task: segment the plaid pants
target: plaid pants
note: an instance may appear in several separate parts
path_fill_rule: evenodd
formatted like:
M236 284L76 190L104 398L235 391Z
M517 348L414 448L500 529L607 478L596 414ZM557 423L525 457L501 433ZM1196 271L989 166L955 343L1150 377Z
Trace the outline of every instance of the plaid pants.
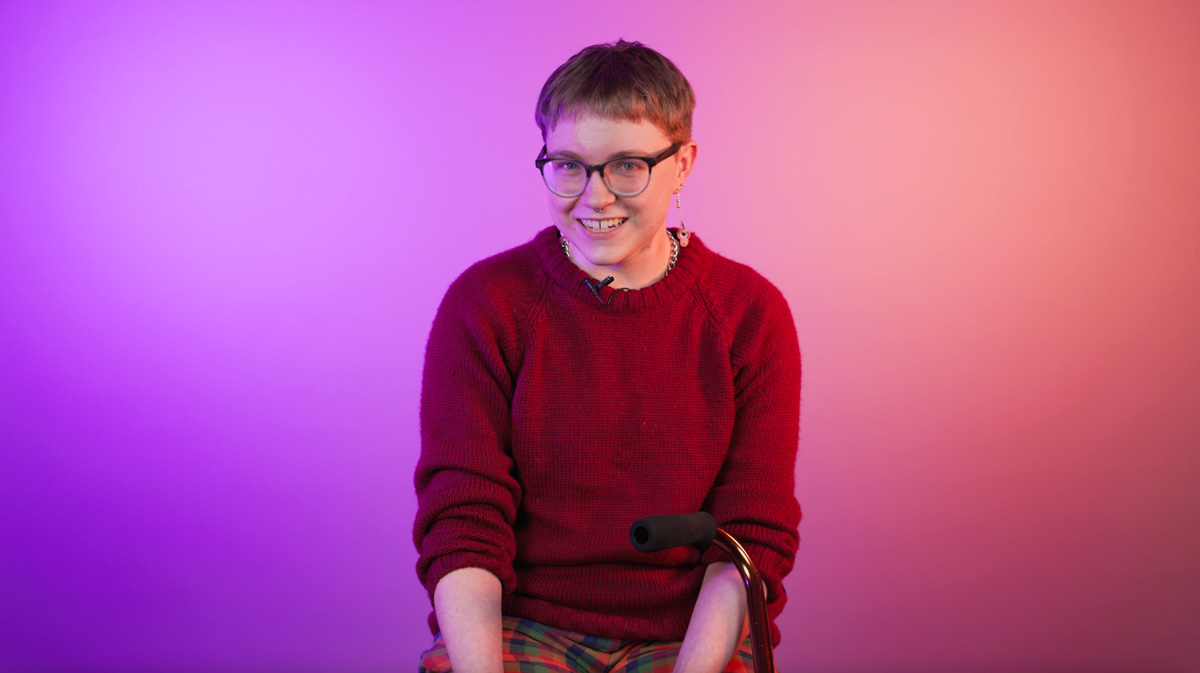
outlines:
M673 670L681 645L679 641L622 640L590 636L553 628L530 620L504 616L502 626L502 644L505 673L668 673ZM431 648L422 654L420 673L452 673L449 658L440 633ZM737 649L723 673L750 673L754 670L750 642L748 638Z

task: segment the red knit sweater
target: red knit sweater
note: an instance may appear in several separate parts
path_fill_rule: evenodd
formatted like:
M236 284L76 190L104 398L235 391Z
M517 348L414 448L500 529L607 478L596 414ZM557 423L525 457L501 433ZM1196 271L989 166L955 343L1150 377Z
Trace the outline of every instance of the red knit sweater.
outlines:
M766 581L773 643L780 641L774 621L786 600L780 580L790 571L797 548L800 511L793 493L798 430L800 364L796 333L787 304L778 290L753 270L714 254L695 236L667 277L641 291L602 289L603 306L582 282L588 277L563 254L556 229L548 228L524 245L473 265L452 284L439 308L428 343L421 400L422 451L415 477L419 506L414 529L419 576L431 595L442 576L463 566L485 568L502 580L504 612L572 631L613 638L679 640L684 636L707 563L726 559L714 548L703 554L693 546L644 555L630 547L629 524L643 516L704 510L744 545Z

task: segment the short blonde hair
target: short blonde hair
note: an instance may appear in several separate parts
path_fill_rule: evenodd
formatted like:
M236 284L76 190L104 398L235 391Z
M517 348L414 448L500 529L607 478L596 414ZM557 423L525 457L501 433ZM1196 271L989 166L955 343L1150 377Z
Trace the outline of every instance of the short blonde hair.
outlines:
M685 77L671 61L656 51L637 42L618 41L614 43L589 46L580 51L555 70L542 88L534 116L544 138L563 119L573 119L584 112L636 122L648 119L658 126L672 142L681 143L691 139L691 127L695 98L692 88Z

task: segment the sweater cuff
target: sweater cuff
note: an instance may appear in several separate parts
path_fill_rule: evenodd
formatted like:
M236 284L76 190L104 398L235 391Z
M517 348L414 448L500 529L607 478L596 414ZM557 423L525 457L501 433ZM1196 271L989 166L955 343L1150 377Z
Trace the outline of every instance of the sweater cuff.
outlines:
M515 588L515 574L510 564L503 561L493 556L470 552L457 552L438 557L431 562L425 574L425 584L431 605L437 584L443 577L451 572L464 568L473 567L489 571L500 580L502 587L502 595L505 599L512 594Z
M761 580L767 584L769 602L777 599L783 577L790 572L792 564L788 559L771 548L760 545L748 544L739 540L749 556L760 576ZM728 555L713 545L702 554L700 564L705 565L720 562L732 562Z

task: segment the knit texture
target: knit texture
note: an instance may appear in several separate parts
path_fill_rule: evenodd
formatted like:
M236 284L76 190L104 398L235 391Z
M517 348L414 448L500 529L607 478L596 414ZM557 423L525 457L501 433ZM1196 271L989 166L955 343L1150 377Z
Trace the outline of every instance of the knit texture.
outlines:
M708 563L725 560L715 548L703 553L693 546L643 555L632 548L627 531L635 519L659 514L707 511L746 548L766 582L773 644L780 642L775 620L786 600L781 582L795 561L800 510L793 493L799 418L800 357L792 315L778 290L752 269L714 254L694 235L667 277L641 290L601 289L602 305L583 282L588 276L565 257L552 226L528 243L473 265L451 285L435 318L427 349L421 400L422 451L415 478L419 506L414 529L418 574L431 596L443 575L466 566L487 569L501 580L503 613L576 632L621 639L682 640ZM437 634L436 614L430 614L430 627Z

